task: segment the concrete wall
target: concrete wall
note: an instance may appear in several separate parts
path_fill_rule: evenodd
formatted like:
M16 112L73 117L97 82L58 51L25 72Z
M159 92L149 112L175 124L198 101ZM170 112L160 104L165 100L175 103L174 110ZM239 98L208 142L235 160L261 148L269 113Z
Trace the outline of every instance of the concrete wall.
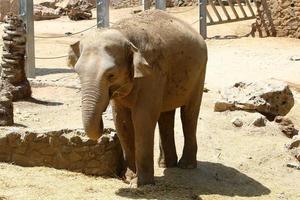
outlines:
M27 131L6 133L0 133L0 162L8 162L23 166L45 166L60 169L66 169L71 171L80 172L91 175L112 176L119 175L123 165L123 156L120 144L116 134L104 135L98 142L90 140L83 135L83 132L74 130L60 130L58 131L51 131L42 133L38 133L33 131ZM111 130L105 130L109 132Z
M258 16L256 21L257 31L261 31L261 36L268 36L289 37L300 38L300 0L258 0Z

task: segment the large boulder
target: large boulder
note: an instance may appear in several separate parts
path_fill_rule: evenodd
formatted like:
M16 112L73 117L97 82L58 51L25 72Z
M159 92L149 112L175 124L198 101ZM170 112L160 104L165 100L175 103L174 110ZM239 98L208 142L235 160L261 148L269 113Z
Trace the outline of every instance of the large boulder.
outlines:
M253 112L259 112L267 117L272 120L277 116L284 116L290 111L294 104L294 100L293 95L287 84L282 82L267 80L269 81L264 81L248 83L241 82L234 84L234 86L228 88L220 92L220 99L216 101L214 109L216 112L220 112L228 110L232 111L237 110L243 110Z
M56 3L60 2L58 1L60 0L34 0L34 4L37 5L45 6L46 7L55 9L57 8Z
M69 1L69 2L66 8L68 17L72 20L76 20L74 21L81 20L88 20L92 18L92 14L91 10L92 10L94 6L86 0L72 0L74 1Z
M38 21L41 20L47 20L56 19L60 17L60 13L58 12L59 11L52 8L49 8L45 6L39 5L34 5L34 20Z

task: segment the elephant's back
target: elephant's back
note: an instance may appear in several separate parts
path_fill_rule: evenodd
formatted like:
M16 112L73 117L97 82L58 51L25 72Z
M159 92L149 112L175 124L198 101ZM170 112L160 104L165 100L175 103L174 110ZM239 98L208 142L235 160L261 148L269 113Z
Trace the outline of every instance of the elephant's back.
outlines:
M196 52L198 58L202 56L207 57L207 50L206 45L202 37L188 24L160 10L150 10L137 14L130 18L121 20L115 24L112 28L117 29L125 35L134 45L138 47L149 61L153 61L158 60L167 62L164 58L174 57L172 61L180 62L180 59L184 60L191 59ZM179 55L181 56L174 56Z

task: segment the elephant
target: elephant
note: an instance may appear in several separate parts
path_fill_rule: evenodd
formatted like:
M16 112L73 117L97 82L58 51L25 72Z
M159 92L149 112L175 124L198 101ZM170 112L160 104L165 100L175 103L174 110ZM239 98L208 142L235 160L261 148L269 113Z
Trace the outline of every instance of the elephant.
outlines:
M71 45L68 60L69 65L74 68L79 77L82 89L82 117L84 130L89 137L96 140L102 135L103 129L102 114L111 102L114 122L122 148L126 165L135 175L131 182L137 186L149 184L154 184L154 134L156 125L158 122L160 137L160 155L158 161L159 167L197 168L196 156L197 152L197 144L196 137L198 117L203 93L207 60L207 47L203 38L191 27L186 23L162 11L156 10L152 11L145 11L129 18L118 21L111 28L104 28L93 32L81 40ZM182 156L178 163L174 137L174 121L176 108L180 108L184 139L184 146Z

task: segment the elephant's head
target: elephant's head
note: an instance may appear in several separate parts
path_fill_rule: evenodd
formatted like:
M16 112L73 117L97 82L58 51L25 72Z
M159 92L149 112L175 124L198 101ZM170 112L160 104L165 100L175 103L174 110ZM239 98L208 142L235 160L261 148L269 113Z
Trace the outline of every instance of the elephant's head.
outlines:
M85 131L91 139L97 139L102 135L103 129L102 113L105 111L111 98L122 98L128 95L131 91L133 87L133 82L134 78L139 78L151 74L151 68L139 50L117 30L109 29L107 30L98 31L80 42L77 42L70 47L68 63L78 74L80 79L82 90L82 118Z

